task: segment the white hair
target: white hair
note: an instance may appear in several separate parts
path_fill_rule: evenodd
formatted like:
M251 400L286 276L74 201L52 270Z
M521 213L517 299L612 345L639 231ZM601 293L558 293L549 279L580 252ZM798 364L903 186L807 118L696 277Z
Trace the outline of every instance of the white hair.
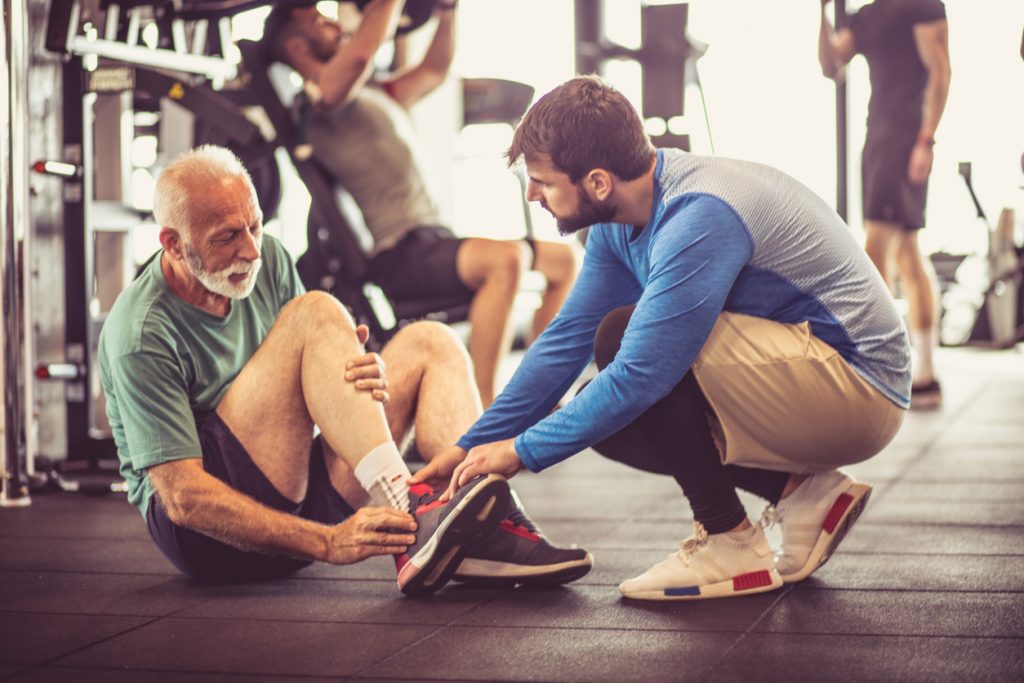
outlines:
M208 192L219 186L228 178L243 178L256 198L250 175L238 157L228 149L213 145L203 145L178 155L160 174L156 184L153 205L153 214L160 226L178 230L186 240L191 238L196 216L192 214L193 209L202 207L195 193Z

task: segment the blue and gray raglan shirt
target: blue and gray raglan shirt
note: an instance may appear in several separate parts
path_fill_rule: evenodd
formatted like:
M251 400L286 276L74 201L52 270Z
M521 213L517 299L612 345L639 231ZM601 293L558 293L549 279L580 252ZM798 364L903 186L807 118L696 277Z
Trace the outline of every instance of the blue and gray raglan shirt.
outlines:
M560 312L527 352L517 372L492 405L457 443L463 449L514 437L517 454L529 470L541 471L621 430L671 391L691 366L722 311L737 312L785 323L809 322L813 334L833 347L860 376L901 408L909 407L910 355L905 329L885 284L840 217L810 189L778 170L757 163L702 156L667 149L657 151L652 214L646 227L604 223L590 228L581 275ZM617 307L636 304L615 360L561 410L548 414L591 360L594 336L603 317Z

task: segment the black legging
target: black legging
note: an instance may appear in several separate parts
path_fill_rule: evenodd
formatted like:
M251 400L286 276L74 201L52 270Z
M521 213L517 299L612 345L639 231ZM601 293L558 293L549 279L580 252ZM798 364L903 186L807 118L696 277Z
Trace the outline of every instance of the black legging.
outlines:
M594 446L595 450L609 458L645 471L672 476L679 484L690 503L695 520L703 524L708 533L722 533L740 524L747 515L734 489L739 487L776 504L789 477L788 473L722 464L708 425L707 415L711 410L692 372L688 372L667 396L652 406L632 423ZM604 369L615 357L634 307L628 306L611 311L602 322L595 337L595 360L599 369Z

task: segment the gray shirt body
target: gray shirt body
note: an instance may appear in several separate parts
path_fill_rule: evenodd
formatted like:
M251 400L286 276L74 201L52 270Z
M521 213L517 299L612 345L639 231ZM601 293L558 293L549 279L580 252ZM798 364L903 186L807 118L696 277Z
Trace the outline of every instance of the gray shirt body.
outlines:
M424 168L410 117L405 109L379 88L366 87L347 105L313 113L309 123L309 137L317 160L332 173L340 185L350 193L361 211L367 227L374 240L371 256L392 247L410 230L419 226L440 226L440 216L426 184Z

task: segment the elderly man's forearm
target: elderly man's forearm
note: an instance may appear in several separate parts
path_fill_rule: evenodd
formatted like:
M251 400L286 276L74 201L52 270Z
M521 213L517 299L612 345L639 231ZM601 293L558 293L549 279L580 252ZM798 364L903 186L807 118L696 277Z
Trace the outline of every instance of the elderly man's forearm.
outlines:
M281 553L306 559L323 560L328 556L329 540L329 527L270 508L210 476L210 482L194 483L179 487L169 496L161 496L171 522L199 532L243 550L272 553Z

